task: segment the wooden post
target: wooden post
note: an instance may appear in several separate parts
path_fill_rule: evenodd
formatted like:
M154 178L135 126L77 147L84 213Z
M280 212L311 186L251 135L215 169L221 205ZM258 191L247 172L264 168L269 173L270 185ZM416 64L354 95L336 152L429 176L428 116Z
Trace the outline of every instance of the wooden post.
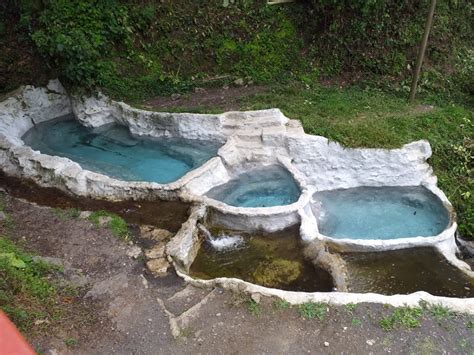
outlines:
M409 99L409 102L412 103L414 102L416 93L417 85L423 61L428 39L430 31L432 24L433 17L436 4L436 0L432 0L431 5L425 26L423 38L421 44L419 51L415 70L412 81Z

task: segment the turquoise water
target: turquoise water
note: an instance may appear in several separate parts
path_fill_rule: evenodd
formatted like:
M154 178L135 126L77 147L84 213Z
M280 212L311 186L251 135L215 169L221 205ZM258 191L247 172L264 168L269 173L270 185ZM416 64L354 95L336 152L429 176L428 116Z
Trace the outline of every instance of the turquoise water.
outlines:
M359 187L349 189L325 191L314 194L315 201L320 201L320 205L315 208L317 214L320 233L335 238L370 239L382 239L403 238L421 236L433 236L438 234L446 228L449 222L449 217L447 211L440 200L432 193L424 187Z
M231 206L244 207L266 207L286 205L296 202L300 194L300 189L289 172L278 166L271 166L258 169L255 169L240 175L235 179L214 188L209 191L206 195L211 198L221 201Z
M94 130L85 127L71 117L71 119L56 119L42 123L31 129L22 137L25 143L44 154L55 155L68 158L80 164L83 168L110 176L118 179L130 181L147 181L161 183L170 183L180 178L191 170L201 165L217 153L219 145L213 142L172 138L157 138L139 137L132 135L126 127L115 125L109 126Z

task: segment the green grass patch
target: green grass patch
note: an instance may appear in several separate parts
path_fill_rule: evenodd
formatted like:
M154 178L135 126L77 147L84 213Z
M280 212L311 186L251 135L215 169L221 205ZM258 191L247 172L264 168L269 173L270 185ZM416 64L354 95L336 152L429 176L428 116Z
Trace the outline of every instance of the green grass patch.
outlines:
M291 306L292 305L288 302L284 300L280 299L276 300L275 300L272 305L275 310L282 310L289 309Z
M251 315L256 316L256 317L260 316L261 312L262 312L261 305L253 300L251 299L247 301L247 308Z
M470 320L467 325L467 328L473 330L474 330L474 320Z
M453 317L453 314L449 308L443 306L438 304L439 305L433 305L429 307L429 311L431 315L439 321L442 320L449 319Z
M327 304L321 303L308 302L302 304L298 306L298 311L301 317L305 318L306 319L318 318L319 320L323 320L326 314L327 310Z
M60 290L48 280L48 276L53 272L57 270L56 266L40 261L35 261L31 256L20 249L5 237L0 237L0 307L17 326L20 330L25 332L32 328L35 322L39 320L50 322L59 317L61 312L57 304Z
M395 309L392 315L382 318L379 323L382 328L386 331L392 330L398 326L408 329L416 328L421 325L420 320L423 313L423 309L418 307L410 308L412 307L400 307Z
M101 226L101 216L109 219L106 226L114 235L120 238L125 240L129 239L128 226L125 220L119 216L107 211L102 210L93 212L89 217L89 220L97 226Z

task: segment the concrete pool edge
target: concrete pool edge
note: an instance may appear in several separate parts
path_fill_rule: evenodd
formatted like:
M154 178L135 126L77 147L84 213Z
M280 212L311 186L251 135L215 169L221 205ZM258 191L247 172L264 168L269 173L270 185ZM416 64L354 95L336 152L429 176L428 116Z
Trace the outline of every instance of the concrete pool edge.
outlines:
M338 244L350 251L378 251L420 246L436 247L450 263L472 277L473 273L465 263L457 258L454 235L457 227L452 207L444 193L436 186L437 180L426 160L432 155L429 143L425 141L412 142L397 149L356 149L346 148L323 137L306 134L298 121L288 119L277 109L243 112L229 112L218 115L178 114L145 111L133 108L126 104L113 101L102 95L83 99L69 96L58 81L51 81L46 88L27 87L0 103L0 162L6 174L32 179L41 186L54 187L76 195L114 200L135 199L180 199L201 204L215 212L216 220L225 221L225 225L252 230L262 229L270 231L279 230L296 223L300 223L300 236L304 242L319 241L334 242L329 238L319 234L316 219L310 209L311 197L315 191L362 186L425 186L441 200L450 213L450 225L438 236L396 239L385 241L348 240ZM20 137L33 125L73 112L81 122L93 127L115 122L126 125L135 135L151 134L157 137L175 137L216 139L223 143L216 156L173 183L161 184L142 182L125 182L83 169L76 163L68 159L41 154L24 145ZM252 167L272 164L281 165L290 172L298 183L302 192L298 200L291 205L266 208L249 208L233 207L203 196L209 189L230 180L235 175ZM193 255L172 254L174 262L180 258L191 259ZM191 216L183 227L195 224ZM196 243L193 239L187 238L183 243Z

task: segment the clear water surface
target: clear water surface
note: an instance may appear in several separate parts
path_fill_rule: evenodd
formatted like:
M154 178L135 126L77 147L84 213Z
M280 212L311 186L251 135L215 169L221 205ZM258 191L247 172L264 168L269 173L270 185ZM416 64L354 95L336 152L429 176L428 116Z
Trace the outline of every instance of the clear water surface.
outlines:
M140 137L132 135L127 128L123 126L113 125L96 129L90 129L83 126L71 116L67 118L56 119L39 124L31 129L22 137L25 143L44 154L55 155L68 158L80 164L83 168L110 176L118 179L130 181L145 181L161 183L170 183L180 178L191 170L201 165L215 155L220 145L214 142L173 138L162 138Z
M211 189L206 195L211 198L221 201L231 206L244 207L266 207L286 205L296 202L300 194L300 190L292 176L288 171L279 166L275 165L251 170L224 184Z
M444 230L449 222L448 212L438 197L423 187L358 187L349 189L325 191L316 193L314 197L317 202L315 210L318 218L320 232L324 235L336 238L369 239L386 239L422 236L435 236Z

